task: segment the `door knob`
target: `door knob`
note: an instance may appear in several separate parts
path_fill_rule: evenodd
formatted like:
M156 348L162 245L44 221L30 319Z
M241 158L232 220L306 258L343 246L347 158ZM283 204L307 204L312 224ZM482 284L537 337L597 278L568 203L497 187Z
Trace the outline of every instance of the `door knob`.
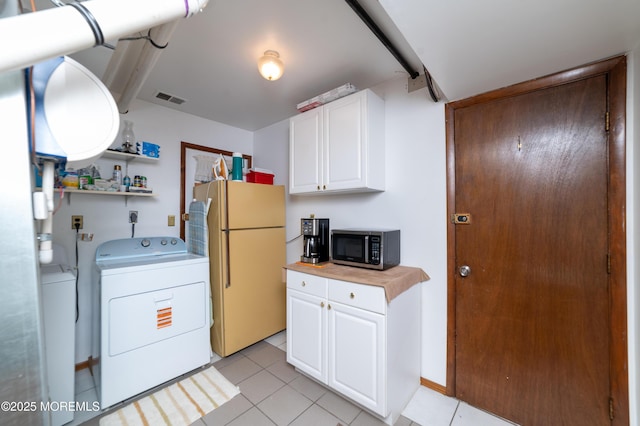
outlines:
M470 273L471 272L471 268L469 266L465 265L464 265L459 268L459 272L460 276L465 277L467 277Z

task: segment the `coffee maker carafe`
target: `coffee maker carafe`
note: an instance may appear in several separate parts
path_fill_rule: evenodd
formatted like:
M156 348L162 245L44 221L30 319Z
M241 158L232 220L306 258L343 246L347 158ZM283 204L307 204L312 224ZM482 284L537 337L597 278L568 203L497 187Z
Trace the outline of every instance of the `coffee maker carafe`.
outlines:
M303 236L303 254L301 257L301 262L314 264L329 261L329 219L303 218L301 221L301 232Z

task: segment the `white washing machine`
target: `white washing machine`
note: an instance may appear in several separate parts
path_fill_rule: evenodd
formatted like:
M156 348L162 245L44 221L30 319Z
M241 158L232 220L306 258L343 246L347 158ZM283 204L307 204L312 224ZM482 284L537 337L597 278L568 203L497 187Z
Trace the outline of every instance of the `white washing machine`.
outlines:
M206 364L210 362L210 307L209 258L188 253L184 241L174 237L150 237L114 240L103 243L96 249L96 263L98 278L96 319L99 323L99 341L95 347L97 353L94 375L100 406L104 409Z
M76 277L75 272L68 264L63 247L53 244L54 255L52 263L40 266L44 334L45 338L45 352L49 401L56 403L74 401L75 367L75 355ZM73 410L61 410L51 410L51 426L58 426L73 421L74 414Z

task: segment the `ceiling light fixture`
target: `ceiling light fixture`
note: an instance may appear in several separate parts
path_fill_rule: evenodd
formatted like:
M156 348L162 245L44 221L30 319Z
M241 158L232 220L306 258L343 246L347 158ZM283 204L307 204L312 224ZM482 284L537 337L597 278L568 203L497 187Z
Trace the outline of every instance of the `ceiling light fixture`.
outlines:
M261 75L266 79L272 81L279 79L282 75L284 70L284 66L283 62L279 59L279 55L277 51L268 50L264 52L264 54L258 61L258 68Z

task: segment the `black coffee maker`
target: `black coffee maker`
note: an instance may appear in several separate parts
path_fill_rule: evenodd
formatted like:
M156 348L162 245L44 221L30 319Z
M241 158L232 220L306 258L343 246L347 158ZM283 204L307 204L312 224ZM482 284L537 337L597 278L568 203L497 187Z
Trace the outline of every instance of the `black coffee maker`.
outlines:
M303 254L301 257L301 262L314 264L329 261L329 238L330 234L329 229L329 219L319 219L313 218L305 218L301 219L301 232L303 236Z

